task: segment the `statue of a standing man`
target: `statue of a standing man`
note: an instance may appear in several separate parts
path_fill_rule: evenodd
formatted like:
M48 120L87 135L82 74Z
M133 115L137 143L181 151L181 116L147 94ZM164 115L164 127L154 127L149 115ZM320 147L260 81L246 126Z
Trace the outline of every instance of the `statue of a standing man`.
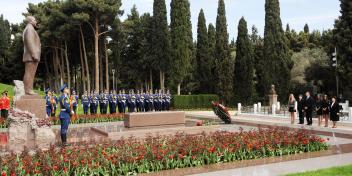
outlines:
M26 27L24 30L23 34L24 50L23 61L25 64L25 73L23 79L25 94L30 95L34 95L33 87L34 79L38 65L40 60L41 52L41 44L39 36L35 29L36 26L37 28L37 23L36 19L32 16L28 16L26 19L26 23L27 23Z

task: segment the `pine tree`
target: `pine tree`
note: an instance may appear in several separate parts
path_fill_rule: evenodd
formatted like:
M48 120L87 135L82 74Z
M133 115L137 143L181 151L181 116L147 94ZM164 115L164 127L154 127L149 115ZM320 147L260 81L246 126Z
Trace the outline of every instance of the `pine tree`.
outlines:
M170 68L170 37L168 24L167 19L167 12L166 7L165 0L154 0L153 9L153 17L152 40L153 46L152 44L152 49L154 60L153 65L157 67L155 69L159 70L160 82L160 88L163 89L165 88L165 77L166 73Z
M289 54L289 49L287 45L282 26L280 15L280 8L278 0L266 0L265 7L266 14L265 17L264 43L264 57L260 62L263 66L263 72L262 83L265 87L264 94L267 94L269 91L270 85L275 84L278 95L281 100L286 100L287 95L289 90L290 76L290 71L293 65Z
M181 85L185 78L189 74L188 72L191 67L192 51L193 46L192 35L192 31L190 17L190 4L188 0L171 0L171 17L170 32L171 36L172 56L172 70L171 70L174 83L177 85L177 93L180 94L181 92Z
M352 40L352 5L350 0L340 0L341 14L339 18L335 23L335 28L333 32L334 34L334 39L336 43L337 49L338 68L339 72L340 82L344 86L340 86L343 92L345 98L352 99L352 83L351 79L352 75L352 44L351 46Z
M216 36L216 31L214 25L210 23L208 26L208 43L209 57L209 61L211 69L211 75L209 78L209 79L211 83L209 90L210 90L209 93L216 93L215 89L217 80L217 76L215 57Z
M235 99L238 103L242 103L246 105L250 104L252 100L254 88L253 85L253 77L254 73L253 64L253 52L250 40L248 34L247 23L243 17L239 20L238 30L238 34L236 44L236 55L234 73L234 89Z
M11 35L10 22L9 24L8 20L4 19L3 15L1 15L0 18L0 65L2 65L6 62L9 52L9 47L11 43L10 39Z
M230 56L227 27L226 12L225 7L224 0L219 0L218 7L217 17L216 22L216 46L215 51L216 65L218 84L217 91L219 95L222 102L225 103L229 103L232 97L233 86L232 81L233 83L233 62Z
M252 43L253 51L253 59L255 76L254 80L255 83L255 87L256 91L254 91L253 99L256 101L260 101L262 102L266 100L264 100L265 94L265 87L263 82L261 81L264 81L263 76L264 69L262 63L261 65L261 61L263 58L263 41L262 37L260 37L258 33L258 29L253 24L252 29L252 33L250 38Z
M199 83L199 92L202 93L208 93L212 90L210 90L212 82L211 78L212 74L211 70L212 66L208 40L208 36L206 22L204 14L203 9L201 9L198 19L197 39L197 43L196 62L197 66L196 73L197 71L196 78Z

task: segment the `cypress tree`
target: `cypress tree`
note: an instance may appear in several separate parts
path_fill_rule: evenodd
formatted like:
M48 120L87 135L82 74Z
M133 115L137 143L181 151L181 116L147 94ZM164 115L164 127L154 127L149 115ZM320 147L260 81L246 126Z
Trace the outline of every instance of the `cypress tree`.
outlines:
M181 88L181 84L185 78L188 74L188 72L191 68L191 61L193 44L192 39L192 31L190 17L190 5L188 0L171 0L171 21L170 28L172 52L172 75L174 83L177 85L177 93L180 94Z
M279 96L280 100L286 100L287 95L289 90L290 77L290 71L293 65L289 53L289 49L287 45L282 26L280 15L280 8L278 0L266 0L265 7L266 14L265 17L264 43L264 56L260 63L263 65L263 70L262 83L265 87L264 94L269 93L269 89L272 84L276 86L276 90Z
M160 74L160 88L164 90L165 78L165 73L169 70L170 66L170 37L168 24L167 19L167 12L166 7L165 0L154 0L153 9L153 13L152 42L153 43L152 47L152 51L154 59L153 65L157 66L156 67L155 69L159 70Z
M212 73L211 70L212 66L210 53L208 40L208 36L206 22L204 14L203 9L201 9L198 19L197 38L197 48L196 57L197 67L196 71L197 71L196 77L199 82L199 92L202 93L209 93L210 91L211 86L212 82L211 77Z
M239 20L238 30L238 34L236 44L236 55L234 73L234 88L235 100L241 103L248 105L251 103L254 89L253 84L253 77L254 73L253 64L253 52L250 40L248 34L247 23L243 17Z
M216 23L216 42L215 51L216 65L218 84L217 91L219 95L222 102L225 103L229 103L232 97L233 86L232 81L233 83L233 62L230 56L227 27L226 12L225 7L224 0L219 0L218 7Z
M341 14L339 18L335 23L335 28L333 32L334 36L334 39L336 43L337 50L338 68L339 72L338 73L340 78L340 82L344 86L340 86L343 92L345 98L352 99L352 83L351 79L352 75L352 44L351 46L352 40L352 4L350 0L340 0Z
M217 76L215 75L217 75L215 59L215 54L216 36L216 31L214 25L210 23L208 26L208 43L209 57L209 61L211 69L211 75L209 78L209 79L211 83L209 90L210 90L209 93L216 93L215 90L217 79L216 80Z
M310 30L309 32L309 27L307 23L306 23L304 27L304 33L309 34Z

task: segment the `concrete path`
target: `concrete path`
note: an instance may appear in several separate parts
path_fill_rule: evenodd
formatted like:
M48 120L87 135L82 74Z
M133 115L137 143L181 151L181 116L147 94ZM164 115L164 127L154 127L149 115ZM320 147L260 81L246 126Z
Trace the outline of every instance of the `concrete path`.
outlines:
M241 168L219 171L192 175L195 176L220 176L218 175L225 176L273 176L284 175L292 173L296 173L310 171L327 168L352 164L352 153L347 153L349 154L334 155L307 159L290 161L270 164Z

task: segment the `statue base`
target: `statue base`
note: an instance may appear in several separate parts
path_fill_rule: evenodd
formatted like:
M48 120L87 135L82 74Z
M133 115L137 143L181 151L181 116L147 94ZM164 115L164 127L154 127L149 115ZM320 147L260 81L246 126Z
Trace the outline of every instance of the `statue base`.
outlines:
M34 114L37 118L46 118L47 114L46 113L46 106L45 99L42 97L38 95L24 95L18 100L14 102L14 108L24 111L27 111Z
M35 115L28 112L26 112L19 110L15 109L10 111L9 120L10 121L8 131L9 140L8 141L8 150L17 153L21 153L25 148L29 150L35 150L39 149L42 150L46 150L50 149L50 146L55 144L55 135L50 125L50 119L40 119L35 117Z

